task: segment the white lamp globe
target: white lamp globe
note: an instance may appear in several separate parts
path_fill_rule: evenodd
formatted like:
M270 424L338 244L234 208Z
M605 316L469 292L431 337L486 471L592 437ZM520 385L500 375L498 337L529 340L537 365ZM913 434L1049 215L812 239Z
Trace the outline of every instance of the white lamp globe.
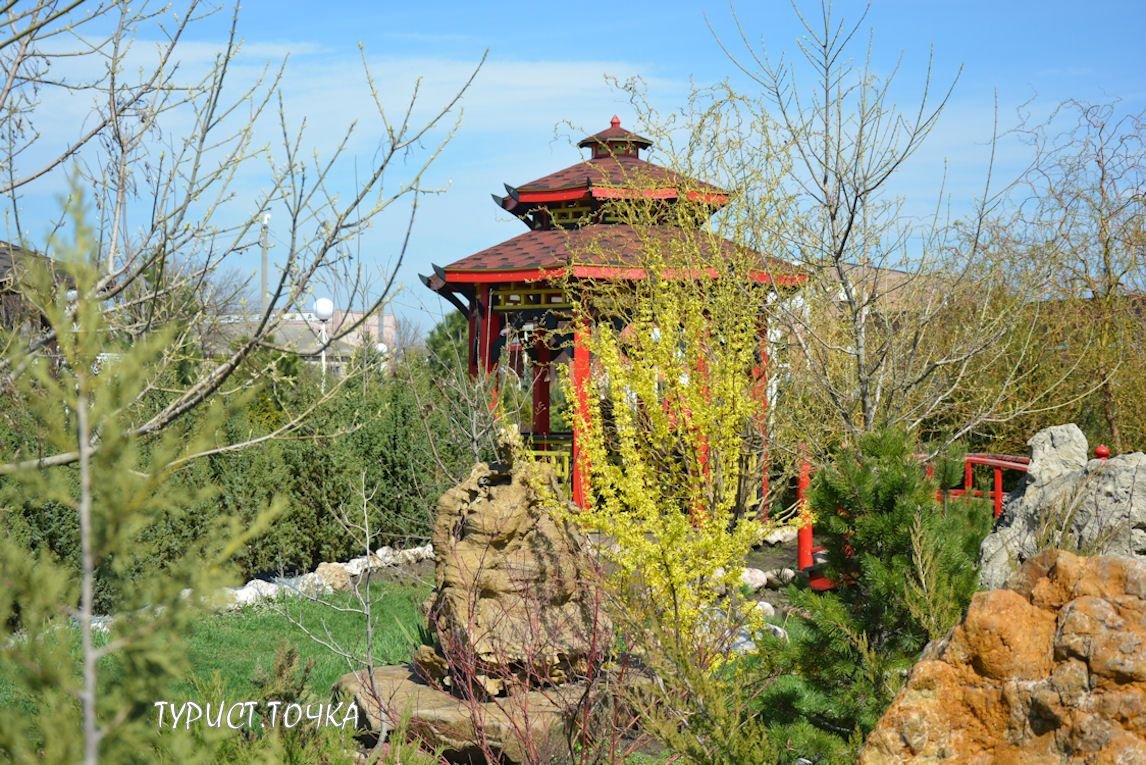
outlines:
M325 323L332 318L334 311L334 303L328 298L320 298L315 301L314 312L318 320Z

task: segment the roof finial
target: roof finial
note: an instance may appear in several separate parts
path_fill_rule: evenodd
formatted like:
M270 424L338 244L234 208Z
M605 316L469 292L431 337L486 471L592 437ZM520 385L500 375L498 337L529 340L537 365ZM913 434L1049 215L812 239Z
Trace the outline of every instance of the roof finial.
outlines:
M613 115L612 120L611 118L610 125L614 128L619 127L621 121L617 115Z

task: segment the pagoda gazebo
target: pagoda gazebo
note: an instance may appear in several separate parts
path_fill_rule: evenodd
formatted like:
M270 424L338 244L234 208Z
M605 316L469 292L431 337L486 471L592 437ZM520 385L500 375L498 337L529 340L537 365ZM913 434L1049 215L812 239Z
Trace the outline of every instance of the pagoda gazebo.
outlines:
M571 382L578 396L586 396L591 366L586 323L574 323L574 299L591 292L595 283L645 280L640 254L650 237L672 239L696 235L704 221L729 201L728 192L643 160L640 153L653 145L649 139L622 128L616 115L607 129L581 140L577 146L591 150L591 158L517 187L506 185L506 196L492 196L497 205L520 219L530 230L513 238L442 267L434 266L432 275L421 280L468 318L468 359L470 375L495 374L503 352L520 341L531 361L532 423L525 435L537 450L557 450L571 456L573 501L584 507L587 493L576 434L553 434L550 429L551 365L571 351ZM785 262L756 253L726 240L708 236L701 239L709 257L749 256L758 265L749 277L781 287L798 285L805 278ZM616 213L617 200L643 200L652 212L645 226L625 222ZM672 216L673 208L684 201L705 213L699 216Z

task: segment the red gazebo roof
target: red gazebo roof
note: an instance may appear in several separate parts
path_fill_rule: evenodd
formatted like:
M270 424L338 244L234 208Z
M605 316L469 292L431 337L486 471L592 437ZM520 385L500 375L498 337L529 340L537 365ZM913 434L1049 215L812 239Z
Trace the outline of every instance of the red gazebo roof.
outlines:
M493 197L499 206L522 219L532 230L442 267L435 266L433 277L422 277L427 286L445 296L472 292L473 286L560 278L641 279L646 275L642 266L652 247L679 256L665 258L670 262L734 260L745 263L753 279L778 285L795 285L805 277L790 264L728 241L698 226L671 225L670 208L685 200L707 206L709 215L728 201L729 192L643 160L639 153L651 145L650 140L620 127L620 119L614 116L608 129L582 139L578 146L592 148L593 157L517 187L506 185L507 197ZM618 222L623 218L610 212L608 201L622 199L657 200L649 225L634 225ZM692 273L686 264L679 268Z
M578 163L516 187L506 184L507 196L494 196L495 202L504 209L524 218L534 210L547 204L625 198L644 198L674 201L681 199L707 203L716 208L726 204L729 195L726 191L707 183L691 179L676 172L640 159L640 151L653 145L649 139L622 128L618 117L614 114L609 128L580 140L578 147L592 149L592 157Z
M692 201L704 201L719 206L727 202L728 193L708 183L692 180L672 170L652 164L636 157L624 156L620 157L597 157L583 161L517 187L507 187L508 196L500 198L501 206L509 212L523 205L528 206L549 202L571 201L579 199L606 199L646 197L672 200L683 197Z
M665 248L665 253L687 246L701 261L718 256L726 259L741 258L753 263L756 279L782 285L796 283L801 278L795 268L785 261L769 257L702 230L683 229L675 226L635 226L627 224L592 224L572 229L555 229L530 231L452 263L444 269L446 283L467 284L522 281L559 277L565 274L585 278L643 278L645 274L640 265L649 248Z
M618 146L631 146L641 148L648 148L653 145L651 140L620 127L620 118L615 114L611 119L609 128L581 140L578 144L578 148L591 148L598 152L602 150L609 151Z

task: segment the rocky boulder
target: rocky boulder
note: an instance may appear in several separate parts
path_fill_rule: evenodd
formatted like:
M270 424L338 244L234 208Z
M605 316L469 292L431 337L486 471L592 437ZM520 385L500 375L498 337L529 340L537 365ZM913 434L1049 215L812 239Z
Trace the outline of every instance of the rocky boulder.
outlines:
M594 573L575 530L555 518L543 495L557 496L551 472L538 465L513 466L478 464L466 480L440 497L433 537L436 585L430 608L430 622L446 655L470 657L487 675L504 677L511 672L530 675L530 682L549 677L558 682L594 648L594 641L609 630L602 609L595 599Z
M1029 560L1011 582L1012 589L976 593L965 619L947 638L929 645L904 687L868 739L859 761L868 765L944 761L966 763L1146 763L1146 562L1111 556L1084 558L1060 551L1046 551Z
M463 699L425 684L404 666L377 668L371 675L363 672L349 674L340 679L334 689L335 697L358 706L358 726L383 741L405 716L408 726L407 733L432 749L441 749L446 762L485 762L489 753L505 763L548 762L568 753L567 732L585 690L584 684L574 684L492 700Z
M334 592L348 592L351 588L351 575L347 565L340 563L323 562L319 564L314 573Z
M1070 424L1043 429L1030 440L1031 458L1029 470L1023 482L1007 499L996 529L983 541L980 551L980 584L985 589L1001 588L1022 563L1040 550L1057 547L1077 550L1087 554L1110 554L1146 558L1146 456L1141 453L1122 455L1105 460L1087 460L1087 441L1077 426Z

